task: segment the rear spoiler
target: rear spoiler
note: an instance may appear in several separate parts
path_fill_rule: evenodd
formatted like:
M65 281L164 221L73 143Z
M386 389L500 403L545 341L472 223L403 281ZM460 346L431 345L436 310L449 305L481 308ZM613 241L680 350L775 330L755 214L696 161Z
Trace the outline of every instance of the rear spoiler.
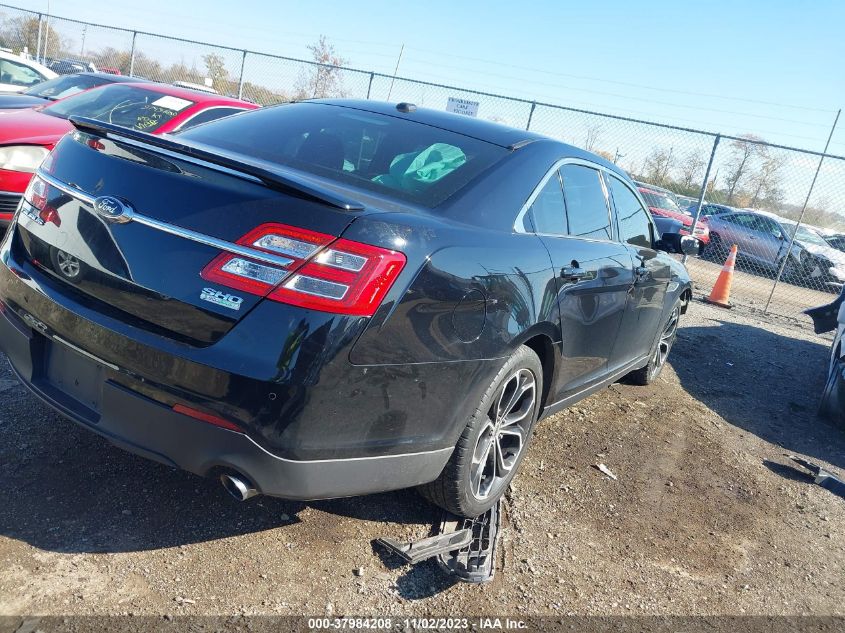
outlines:
M228 154L223 150L218 153L182 143L170 137L159 136L87 118L71 116L69 120L79 131L92 132L101 136L127 139L180 154L254 177L270 188L288 191L292 190L313 200L340 209L350 211L359 211L364 209L364 205L356 200L345 197L289 171L268 169L239 157Z

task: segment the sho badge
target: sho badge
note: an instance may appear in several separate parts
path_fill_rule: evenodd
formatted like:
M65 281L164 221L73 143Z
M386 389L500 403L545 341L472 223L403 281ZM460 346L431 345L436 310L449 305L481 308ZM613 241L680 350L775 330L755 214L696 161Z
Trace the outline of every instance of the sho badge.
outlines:
M200 299L234 310L239 310L244 298L233 295L211 288L203 288L200 295Z

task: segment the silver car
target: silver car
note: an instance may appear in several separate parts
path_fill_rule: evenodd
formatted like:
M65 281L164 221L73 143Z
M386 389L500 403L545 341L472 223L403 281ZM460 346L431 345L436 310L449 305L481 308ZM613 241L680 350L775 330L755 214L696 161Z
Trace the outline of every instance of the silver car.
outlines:
M750 211L739 211L709 216L710 242L708 252L718 259L723 258L732 244L737 244L738 256L761 272L776 273L780 266L784 264L783 278L792 281L815 281L819 287L838 287L845 282L845 253L832 248L821 236L809 228L772 214ZM795 239L787 258L787 250L794 232Z

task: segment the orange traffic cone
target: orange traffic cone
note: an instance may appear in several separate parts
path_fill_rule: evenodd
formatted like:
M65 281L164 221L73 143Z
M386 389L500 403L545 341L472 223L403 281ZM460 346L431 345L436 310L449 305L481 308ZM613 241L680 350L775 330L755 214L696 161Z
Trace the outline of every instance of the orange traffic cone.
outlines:
M733 245L730 250L729 254L709 297L705 298L706 302L725 308L732 308L729 298L737 253L737 246Z

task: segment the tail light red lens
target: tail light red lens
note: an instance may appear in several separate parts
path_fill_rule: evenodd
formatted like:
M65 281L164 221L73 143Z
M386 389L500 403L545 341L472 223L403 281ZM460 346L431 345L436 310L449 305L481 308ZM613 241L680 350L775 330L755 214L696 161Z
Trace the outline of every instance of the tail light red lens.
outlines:
M399 252L280 224L264 224L238 240L239 244L245 245L291 260L284 266L278 266L227 253L222 254L210 262L201 273L203 279L281 302L321 311L358 316L372 316L407 262L405 256Z
M49 185L35 174L31 179L24 193L23 197L26 202L39 211L44 210L47 204Z
M286 303L328 312L371 317L407 262L403 253L343 239L339 239L320 252L270 293L269 298Z

